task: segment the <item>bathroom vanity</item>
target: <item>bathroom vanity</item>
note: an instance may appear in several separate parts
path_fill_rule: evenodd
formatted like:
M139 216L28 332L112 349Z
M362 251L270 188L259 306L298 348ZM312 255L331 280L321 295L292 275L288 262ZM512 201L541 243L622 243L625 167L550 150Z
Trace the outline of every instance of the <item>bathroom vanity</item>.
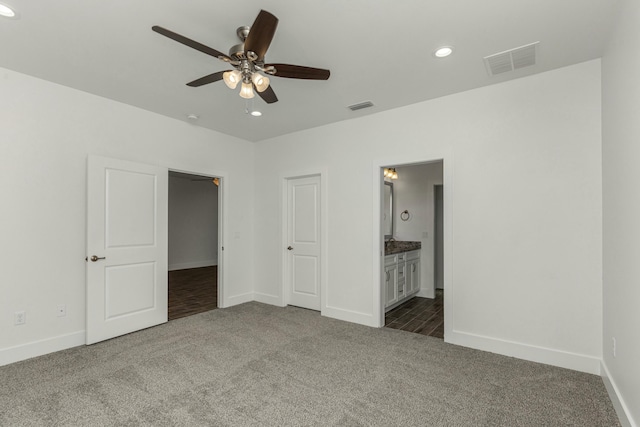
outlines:
M385 242L384 276L383 274L384 287L385 311L388 311L409 299L419 292L420 288L420 262L421 242L393 241Z

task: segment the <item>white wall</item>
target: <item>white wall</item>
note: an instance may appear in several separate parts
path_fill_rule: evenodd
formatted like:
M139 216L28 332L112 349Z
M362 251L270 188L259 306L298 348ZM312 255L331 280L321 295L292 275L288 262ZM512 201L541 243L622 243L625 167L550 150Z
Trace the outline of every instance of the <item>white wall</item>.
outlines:
M537 75L268 140L256 145L256 166L255 267L261 278L255 283L256 298L266 301L282 301L281 180L289 172L312 170L326 171L328 268L325 314L377 326L374 299L380 272L373 267L375 249L373 198L380 185L372 180L374 164L399 164L445 157L445 182L453 209L444 220L452 222L451 254L453 273L445 282L452 298L446 335L448 341L591 372L598 372L601 354L602 310L601 159L600 60L596 60Z
M227 259L225 302L231 304L252 299L253 273L251 253L246 250L253 245L253 216L244 212L253 212L253 144L139 109L4 69L0 69L0 118L0 168L1 198L0 221L2 280L0 284L0 364L37 354L84 343L85 313L86 165L89 154L160 165L183 171L224 176L228 198L227 235L224 254ZM27 324L14 327L13 313L19 310L27 311ZM56 317L57 304L67 304L67 317Z
M435 230L434 226L435 216L434 185L443 184L443 162L397 167L398 179L394 181L394 206L395 236L397 240L412 241L421 241L421 289L418 296L430 298L435 298L434 271L434 249ZM410 214L406 221L401 220L401 214L404 210L408 210Z
M605 372L615 387L630 420L640 426L640 263L638 257L640 253L640 91L640 3L632 0L619 1L619 15L613 26L614 30L602 60L603 122L603 186L604 294L604 322L603 351ZM616 357L612 353L612 340L615 336L617 346Z
M204 181L194 181L191 176L170 174L169 179L169 201L168 212L169 232L168 241L169 245L168 262L169 270L204 267L218 264L218 187L212 183L211 178Z

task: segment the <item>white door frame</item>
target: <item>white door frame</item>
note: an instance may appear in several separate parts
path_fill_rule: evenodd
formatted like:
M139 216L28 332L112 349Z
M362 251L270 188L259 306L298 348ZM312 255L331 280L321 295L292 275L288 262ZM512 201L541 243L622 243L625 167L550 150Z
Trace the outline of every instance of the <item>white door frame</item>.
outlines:
M327 281L328 271L327 267L328 255L328 241L327 237L328 227L328 209L327 204L328 196L327 173L326 169L315 170L301 171L285 173L280 176L281 186L280 193L281 209L280 213L281 221L281 241L280 248L281 258L280 277L282 285L282 292L280 306L286 306L289 304L290 284L286 277L288 265L287 261L288 231L287 215L288 211L288 180L314 176L320 176L320 228L321 261L320 264L320 299L321 303L320 312L322 316L326 313L327 305Z
M228 174L222 171L183 169L168 167L169 171L212 178L216 177L220 179L218 190L218 267L217 275L218 299L218 308L225 308L230 305L227 300L226 283L227 259L223 248L227 233L224 227L227 213L228 199L228 192L225 191L229 184Z
M382 224L383 196L383 168L390 166L405 166L429 163L439 161L443 161L443 204L444 212L443 216L444 226L444 291L445 329L445 341L450 342L446 337L451 337L454 330L453 320L454 296L453 261L453 156L451 150L416 159L414 156L408 157L392 157L375 160L372 166L373 198L372 260L373 264L373 305L372 309L374 326L384 327L385 315L382 279L384 272L384 232Z

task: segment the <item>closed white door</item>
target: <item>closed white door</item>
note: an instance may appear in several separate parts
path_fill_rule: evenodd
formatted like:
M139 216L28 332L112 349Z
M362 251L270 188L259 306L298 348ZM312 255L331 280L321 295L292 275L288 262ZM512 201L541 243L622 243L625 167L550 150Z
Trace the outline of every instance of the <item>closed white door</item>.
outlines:
M315 310L321 310L320 292L321 254L320 234L321 230L320 211L320 193L321 189L319 176L289 179L287 187L288 206L287 213L287 240L288 244L286 252L287 259L286 278L289 290L288 304Z
M86 343L90 344L166 322L168 293L167 282L168 172L166 168L94 156L90 156L88 162L87 255L87 310Z

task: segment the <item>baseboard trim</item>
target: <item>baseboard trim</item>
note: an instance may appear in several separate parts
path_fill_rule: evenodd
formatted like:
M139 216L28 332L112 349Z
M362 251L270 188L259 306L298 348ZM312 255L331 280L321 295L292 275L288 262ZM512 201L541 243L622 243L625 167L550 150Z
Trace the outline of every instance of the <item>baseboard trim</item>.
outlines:
M321 315L328 317L334 318L340 320L359 324L374 327L378 327L374 323L373 315L359 312L332 307L325 307L321 309Z
M248 302L254 301L254 292L249 292L247 293L233 296L225 298L224 304L219 308L227 308Z
M435 294L432 289L431 291L427 290L421 288L417 294L415 295L414 296L426 298L433 299L435 298Z
M0 366L2 366L32 358L67 349L85 344L85 330L63 335L23 344L16 346L3 349L0 349Z
M536 346L458 331L445 331L445 342L526 360L574 370L591 374L600 375L600 369L601 359L596 357Z
M171 264L168 266L168 270L171 271L187 269L206 267L214 266L218 265L218 259L211 259L213 260L208 260L192 262L184 263Z
M276 295L271 295L258 292L254 292L254 300L258 302L276 306L280 307L284 307L285 305L283 302L281 297Z
M628 407L621 395L615 382L611 377L610 373L604 361L601 361L601 376L610 398L615 409L621 424L624 427L637 427L637 424L635 423Z

